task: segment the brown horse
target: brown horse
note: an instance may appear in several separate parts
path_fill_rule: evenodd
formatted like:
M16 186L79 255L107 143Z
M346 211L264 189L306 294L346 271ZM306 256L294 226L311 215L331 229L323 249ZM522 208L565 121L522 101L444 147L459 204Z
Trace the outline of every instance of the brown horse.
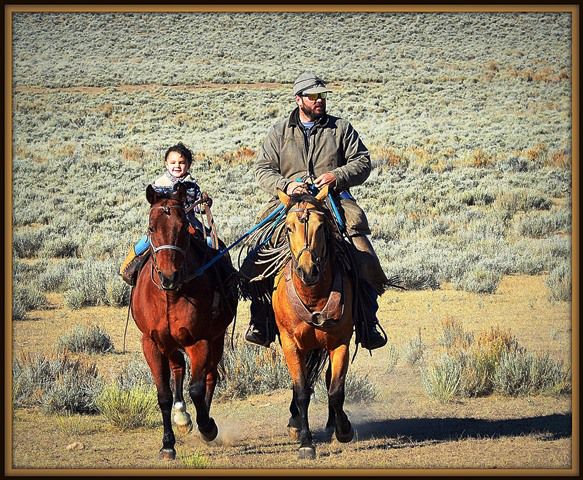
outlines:
M308 422L308 408L313 386L325 362L329 358L326 380L329 412L326 428L328 432L334 431L339 442L350 442L353 437L353 429L343 408L345 393L345 383L349 360L349 344L353 331L353 283L338 261L338 240L333 238L334 223L322 202L328 194L328 188L324 187L315 197L307 195L289 197L281 191L277 194L287 210L285 222L291 258L277 278L273 299L273 307L283 350L293 384L293 395L290 407L291 416L288 427L291 438L300 441L299 458L315 458L315 450Z
M183 205L185 190L181 185L172 196L161 196L149 185L145 193L150 204L148 233L150 242L150 256L140 273L132 295L130 306L133 317L142 334L142 349L156 385L164 432L160 457L169 460L176 458L175 439L172 423L181 431L188 432L192 429L192 422L183 398L183 381L185 373L185 354L189 356L191 375L189 386L189 393L196 410L196 423L204 441L211 441L218 435L218 427L209 412L217 380L217 368L223 353L225 331L234 318L237 305L237 295L225 293L217 269L210 269L195 278L192 272L209 259L211 254L203 239L197 240L189 231L189 225Z

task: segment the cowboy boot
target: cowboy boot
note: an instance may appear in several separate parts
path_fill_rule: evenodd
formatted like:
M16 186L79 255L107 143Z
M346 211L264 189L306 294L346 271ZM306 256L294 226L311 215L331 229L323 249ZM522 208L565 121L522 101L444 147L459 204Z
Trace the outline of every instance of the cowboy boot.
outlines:
M387 343L387 337L384 331L380 325L377 318L377 314L379 306L377 301L378 295L375 289L366 282L362 282L360 286L360 298L362 306L359 321L356 326L357 332L357 336L356 340L366 349L371 350L379 348L383 346ZM381 332L377 329L377 325L380 328Z
M131 286L135 286L138 274L146 258L145 252L147 252L149 245L149 241L147 236L143 236L134 246L131 246L126 257L121 266L119 272L123 280Z
M361 286L360 291L361 293L360 298L363 304L365 313L362 316L363 325L359 325L362 331L357 337L361 342L362 346L370 350L382 347L387 343L386 335L380 326L377 317L378 305L377 296L382 294L389 282L383 270L379 260L368 238L364 234L351 237L355 250L355 254ZM381 334L377 328L378 324L382 332Z
M250 308L251 314L251 319L244 338L249 342L261 346L268 347L275 339L275 332L273 315L273 311L271 305L261 298L252 299Z

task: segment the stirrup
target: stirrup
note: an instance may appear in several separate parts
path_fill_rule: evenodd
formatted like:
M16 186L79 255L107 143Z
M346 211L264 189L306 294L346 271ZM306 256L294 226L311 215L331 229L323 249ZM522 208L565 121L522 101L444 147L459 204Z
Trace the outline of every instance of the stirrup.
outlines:
M137 281L138 275L140 271L148 257L148 252L145 252L144 254L134 257L125 267L120 273L123 280L129 285L133 287L136 285Z
M388 339L387 335L382 327L376 320L372 326L365 326L365 330L364 334L360 340L362 347L371 350L377 349L382 347L387 344ZM378 325L381 331L380 333L376 327Z
M370 350L378 349L384 346L387 342L387 338L383 336L375 330L374 336L369 331L368 338L361 340L361 344L363 348Z

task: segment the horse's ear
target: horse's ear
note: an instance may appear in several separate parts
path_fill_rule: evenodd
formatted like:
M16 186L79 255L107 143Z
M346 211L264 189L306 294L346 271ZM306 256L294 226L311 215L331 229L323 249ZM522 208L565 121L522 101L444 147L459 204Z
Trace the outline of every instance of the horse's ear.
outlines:
M285 207L288 207L290 201L290 197L282 190L281 189L277 189L277 193L280 200L282 204L284 204Z
M329 190L329 186L330 185L326 184L320 190L315 197L316 199L317 200L321 202L323 200L328 196Z
M146 197L151 206L152 205L153 205L157 199L157 194L155 190L151 184L149 184L146 189Z

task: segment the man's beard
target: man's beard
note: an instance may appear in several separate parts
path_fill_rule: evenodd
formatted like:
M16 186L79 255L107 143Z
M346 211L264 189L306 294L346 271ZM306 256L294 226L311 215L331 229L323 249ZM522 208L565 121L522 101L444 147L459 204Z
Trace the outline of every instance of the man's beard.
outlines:
M323 117L326 113L326 107L324 103L320 104L322 109L317 113L314 108L307 106L302 100L302 104L299 106L303 114L312 121L316 121Z

